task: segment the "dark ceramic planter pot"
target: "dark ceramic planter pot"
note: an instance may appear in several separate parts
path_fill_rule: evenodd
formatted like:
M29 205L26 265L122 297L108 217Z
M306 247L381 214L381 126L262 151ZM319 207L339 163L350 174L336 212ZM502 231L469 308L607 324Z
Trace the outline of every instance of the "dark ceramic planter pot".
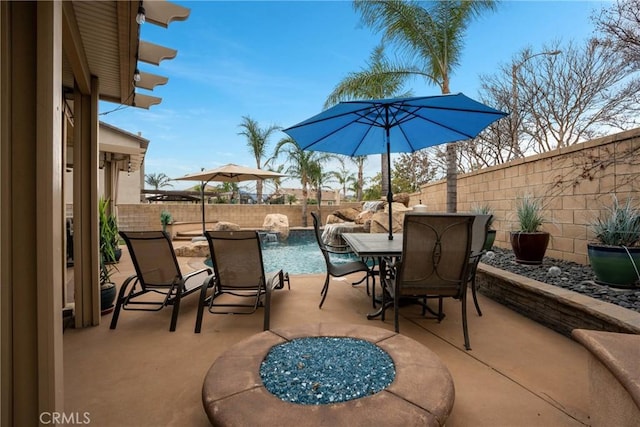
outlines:
M511 244L516 258L516 262L524 264L537 265L541 264L547 248L550 236L549 232L535 232L531 233L525 232L510 232L510 238Z
M116 296L116 288L115 284L111 283L106 283L101 285L100 289L101 291L101 298L100 302L101 312L102 315L110 313L113 309Z
M492 247L495 241L496 235L496 230L489 230L486 237L484 247L483 245L483 250L487 251L491 250Z
M633 288L639 283L638 272L640 272L640 248L636 247L630 248L626 248L618 246L610 246L594 244L588 244L587 248L590 263L596 277L596 283L621 288Z
M119 247L118 247L114 249L114 252L115 260L109 261L105 261L105 264L109 264L109 265L118 263L122 255L122 249Z

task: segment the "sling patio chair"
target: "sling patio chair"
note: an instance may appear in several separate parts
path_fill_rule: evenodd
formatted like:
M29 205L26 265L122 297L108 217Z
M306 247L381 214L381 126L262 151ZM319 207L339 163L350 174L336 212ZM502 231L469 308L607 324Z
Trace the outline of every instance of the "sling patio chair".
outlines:
M386 292L383 292L383 307L386 307L386 298L393 298L395 332L399 332L399 311L401 302L412 301L422 306L422 316L428 311L434 314L439 322L444 318L442 301L444 297L452 297L461 301L465 349L470 350L466 311L466 299L473 219L474 215L405 213L403 229L403 249L401 259L392 264L392 270L383 277ZM434 312L426 305L430 298L438 298L438 312Z
M323 255L326 265L327 272L324 284L321 293L322 298L318 308L322 308L327 295L331 277L341 277L358 272L365 272L366 274L361 280L351 284L355 285L359 284L366 280L366 285L367 293L369 293L369 277L372 273L368 265L363 260L350 261L343 263L336 263L331 261L331 254L347 254L351 252L347 245L342 246L330 245L324 242L320 230L320 219L317 212L311 212L316 240ZM374 307L375 305L375 291L374 293Z
M200 333L204 309L208 306L208 311L213 314L253 314L259 307L264 306L263 330L268 330L270 325L270 306L272 290L283 288L288 276L282 270L265 274L259 235L257 231L206 231L205 236L208 242L214 271L213 287L211 294L207 296L207 289L202 287L195 326L195 333Z
M469 277L468 281L471 285L473 299L476 310L479 316L483 316L477 300L476 289L476 274L478 265L482 257L486 252L484 248L485 243L489 229L489 225L494 215L486 214L475 215L472 230L471 253L469 263Z
M177 322L181 298L198 290L210 286L212 278L212 270L208 268L198 270L182 275L170 238L164 231L120 231L120 235L124 240L128 248L136 273L125 280L120 288L112 318L110 329L116 328L121 309L125 310L148 311L158 311L167 306L172 305L173 311L170 326L170 331L175 331Z

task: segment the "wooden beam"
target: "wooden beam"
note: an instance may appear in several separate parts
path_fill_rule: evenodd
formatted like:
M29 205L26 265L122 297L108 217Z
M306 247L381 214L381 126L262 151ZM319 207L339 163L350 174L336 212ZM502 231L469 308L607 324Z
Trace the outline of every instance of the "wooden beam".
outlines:
M72 69L77 86L81 93L85 95L90 93L90 85L91 77L85 51L82 42L72 2L65 0L62 4L63 17L62 22L62 29L63 51Z

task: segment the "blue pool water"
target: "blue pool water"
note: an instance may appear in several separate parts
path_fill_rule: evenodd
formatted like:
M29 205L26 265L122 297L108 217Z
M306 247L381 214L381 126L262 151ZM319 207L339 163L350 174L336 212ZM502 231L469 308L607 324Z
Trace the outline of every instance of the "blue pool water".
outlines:
M262 240L263 254L263 259L265 271L276 271L280 269L291 274L303 274L326 273L326 267L324 259L315 239L313 230L291 230L289 237L286 241L278 242L274 235L263 236ZM338 263L351 261L355 259L352 255L332 255L332 261Z

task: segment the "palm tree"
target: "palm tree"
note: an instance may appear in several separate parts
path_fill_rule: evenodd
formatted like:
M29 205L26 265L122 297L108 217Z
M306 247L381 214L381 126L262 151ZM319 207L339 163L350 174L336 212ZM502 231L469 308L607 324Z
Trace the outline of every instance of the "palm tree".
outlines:
M424 7L424 2L397 0L354 0L354 8L361 13L363 22L376 30L384 32L385 39L396 44L400 51L407 54L406 63L392 66L382 72L383 76L388 74L402 77L402 81L413 75L421 76L440 87L442 95L450 93L450 73L459 63L462 51L465 32L471 21L485 11L496 9L496 0L445 0L428 2ZM447 144L447 211L456 212L457 196L456 184L457 178L455 144ZM373 83L378 77L374 74L370 79Z
M374 48L368 63L368 67L358 72L349 73L334 89L325 102L324 107L326 109L341 101L361 99L369 99L384 98L398 96L410 96L409 92L398 94L404 83L404 78L402 75L388 72L391 66L386 59L384 53L384 47L382 44ZM387 194L388 190L388 161L386 153L381 153L381 171L383 176L382 185L382 194ZM359 179L360 189L364 185L359 173ZM363 163L363 160L356 160L356 165L359 162Z
M363 169L364 171L364 165L366 161L366 156L355 156L350 159L355 163L358 168L356 183L356 200L359 202L363 200L364 176Z
M275 195L279 195L280 193L280 187L282 183L282 177L277 177L270 180L273 182L274 186L274 190L273 194ZM285 166L284 164L281 164L274 168L270 166L268 168L269 171L280 173L283 173ZM266 162L268 163L271 159L270 159Z
M152 173L145 175L145 183L150 186L155 190L159 190L161 188L169 186L172 187L174 186L168 181L172 181L166 174L162 173Z
M345 167L344 158L338 158L340 165L339 170L333 171L328 172L338 183L342 188L344 197L346 198L347 188L349 188L351 183L356 183L357 181L353 174L350 170ZM350 158L353 160L360 159L364 159L364 156L358 156Z
M238 195L238 199L240 198L239 187L238 183L234 182L224 182L220 184L218 188L224 193L230 193L229 199L229 203L233 203L233 201L237 198L234 196Z
M311 167L310 174L310 184L316 191L316 198L318 206L318 212L320 212L320 208L322 200L322 188L329 188L326 184L335 177L335 171L323 171L322 164L323 160L324 161L328 159L324 158L323 159L314 161Z
M307 217L308 195L309 187L312 181L312 177L317 173L319 163L324 161L332 156L328 154L322 155L317 152L302 150L295 141L290 137L285 137L278 142L275 149L273 158L277 158L282 153L286 154L289 164L285 172L290 176L299 178L302 186L302 220L303 226L307 227Z
M272 125L265 129L261 129L258 122L247 116L242 116L242 123L239 125L243 130L237 134L244 135L247 139L247 144L251 151L256 161L256 167L260 169L268 164L268 159L263 166L262 164L262 160L265 156L269 137L276 131L281 129L278 126ZM262 192L263 184L261 180L256 181L256 188L258 203L262 203Z

